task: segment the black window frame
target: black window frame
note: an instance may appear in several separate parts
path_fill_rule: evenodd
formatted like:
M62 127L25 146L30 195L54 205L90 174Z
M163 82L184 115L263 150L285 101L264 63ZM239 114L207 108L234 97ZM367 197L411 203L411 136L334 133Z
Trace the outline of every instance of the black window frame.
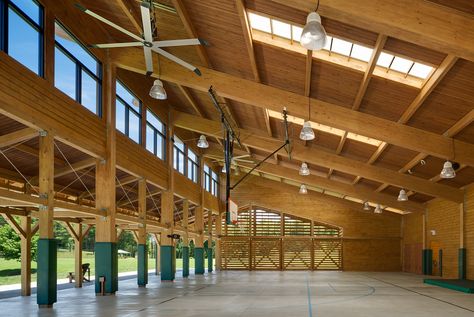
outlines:
M121 97L117 93L117 88L115 92L116 96L116 103L121 102L125 107L125 132L118 130L116 125L115 128L120 132L127 136L129 139L138 144L142 144L142 124L143 116L142 118L143 107L143 103L121 80L117 78L116 82L120 83L122 87L124 87L139 103L139 113L135 110L133 105L131 105L127 102ZM137 115L139 119L139 138L138 142L131 138L129 134L130 133L129 126L129 119L130 111ZM146 149L146 144L145 147Z
M187 164L186 165L186 177L195 183L199 183L199 156L193 151L187 147L186 146L187 152L186 150L187 155L186 160ZM196 161L195 161L189 157L189 151L191 151L194 155L196 157ZM191 175L190 173L189 166L191 166ZM193 179L195 175L196 179Z
M38 5L40 11L39 14L39 24L34 21L22 10L14 3L10 0L0 0L0 24L2 27L0 33L0 50L1 50L8 54L8 36L9 30L8 26L9 22L9 18L8 9L10 8L17 13L20 17L37 31L39 35L38 38L39 43L38 48L39 48L38 57L38 64L39 68L37 73L31 70L25 65L21 61L17 60L20 64L24 65L27 69L33 72L40 77L44 78L44 12L44 8L41 3L36 0L31 0ZM12 58L16 60L13 56Z
M174 137L173 135L173 168L181 174L185 176L187 175L187 157L186 144L180 138L175 135ZM183 172L180 171L179 159L178 158L181 154L183 157ZM184 150L180 149L176 144L175 139L177 138L182 142Z
M211 169L211 193L213 196L218 197L219 193L219 175Z
M211 192L211 179L212 169L206 164L205 163L203 168L204 174L204 178L203 187L207 192Z
M103 113L102 108L102 80L103 76L102 71L103 67L101 61L93 54L87 48L66 26L57 19L55 19L55 24L57 23L70 37L74 39L76 43L84 49L97 63L97 75L91 72L86 65L85 65L56 40L56 33L54 36L54 49L58 49L68 58L75 64L76 79L75 86L75 96L74 100L82 105L82 71L86 72L90 76L98 83L97 97L96 108L96 115L101 118ZM56 67L56 63L54 66Z
M146 111L146 127L152 129L153 133L153 152L152 152L147 148L147 144L145 144L145 148L152 153L161 160L166 161L167 154L166 139L167 141L166 134L166 124L151 110L147 108ZM148 120L148 113L150 113L162 124L164 128L164 132L162 132L151 124ZM158 138L159 136L162 140L162 147L163 158L159 157L157 153L158 145ZM148 139L148 134L147 137Z

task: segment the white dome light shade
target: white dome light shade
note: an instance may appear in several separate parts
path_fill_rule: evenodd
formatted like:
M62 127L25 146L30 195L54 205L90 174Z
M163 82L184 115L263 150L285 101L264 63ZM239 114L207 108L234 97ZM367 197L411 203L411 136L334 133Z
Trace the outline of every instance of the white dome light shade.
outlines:
M152 98L160 100L164 100L167 99L167 94L163 86L163 83L161 82L162 81L158 79L156 80L155 80L153 85L150 90L149 94Z
M209 144L207 140L205 135L201 135L199 138L198 142L197 143L197 147L200 148L209 148Z
M300 187L299 192L301 194L306 194L308 193L306 185L302 184Z
M364 202L363 209L364 210L368 211L369 209L370 211L370 206L368 202Z
M399 195L397 199L399 201L408 201L408 197L406 191L403 189L401 189L399 193Z
M305 121L303 125L303 127L300 133L300 139L305 141L312 140L315 138L315 135L313 130L309 121Z
M383 211L380 205L381 204L377 204L375 210L374 208L374 213L381 214Z
M299 170L299 175L305 176L310 175L310 171L308 167L307 163L303 162L301 165L301 166Z
M300 44L305 48L309 50L321 50L326 44L327 39L327 35L325 30L321 23L321 19L318 13L312 11L307 17L306 25L303 29L300 41Z
M444 179L450 179L455 177L456 175L451 162L450 161L446 161L443 166L443 168L440 174L440 177Z
M221 171L223 173L227 173L226 167L225 164L224 164Z

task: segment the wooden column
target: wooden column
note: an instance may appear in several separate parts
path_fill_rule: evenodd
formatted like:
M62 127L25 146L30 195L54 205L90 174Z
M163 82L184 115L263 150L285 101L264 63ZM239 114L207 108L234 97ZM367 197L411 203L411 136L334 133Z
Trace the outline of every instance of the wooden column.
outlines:
M106 216L100 216L96 217L96 228L95 261L96 266L95 275L95 290L97 295L103 294L110 295L115 294L118 288L118 270L116 220L116 199L115 195L116 187L115 183L116 173L116 151L115 104L116 68L108 61L104 66L103 93L103 112L106 125L106 157L98 161L96 165L96 208L105 212ZM105 289L101 291L101 280L105 278Z
M55 18L54 13L51 8L47 6L45 9L44 22L44 77L47 82L54 86L54 77L55 43Z
M215 259L215 267L217 271L221 270L222 263L221 252L222 252L221 247L222 226L222 218L225 213L220 212L216 219L216 238Z
M464 189L464 202L459 205L459 212L460 212L459 216L460 220L459 224L460 228L460 246L458 252L458 279L466 279L467 273L467 254L465 246L465 232L464 223L466 210L466 193Z
M189 275L189 231L188 227L189 223L189 202L186 198L183 202L183 220L182 224L185 231L182 238L183 244L183 277L188 277Z
M174 179L173 156L173 143L172 138L174 134L173 120L170 114L169 116L167 130L167 146L166 157L168 168L168 188L161 193L161 216L160 220L161 224L165 226L165 228L162 232L161 237L160 255L161 259L161 281L171 281L175 279L174 268L175 254L173 240L167 236L173 234L174 220Z
M37 287L37 302L40 307L51 307L57 301L57 280L57 267L56 240L54 239L53 224L54 202L54 137L50 132L42 131L39 138L39 192L40 197L46 200L45 204L39 206L39 230L38 253L38 269L37 274L38 278Z
M25 235L20 235L21 241L21 296L31 296L31 242L32 234L31 227L32 219L30 215L21 218L21 227Z
M148 279L148 263L147 248L146 215L146 180L141 178L138 182L138 215L139 219L138 228L138 235L137 239L138 247L138 268L137 272L138 284L141 288L147 285Z
M157 234L154 234L156 242L155 259L155 275L159 275L161 270L160 256L161 252L160 248L161 244L160 239L161 241L161 234L159 233L155 233Z
M82 287L83 282L82 261L82 249L83 235L83 231L82 224L79 223L74 225L75 229L76 236L72 236L74 237L75 245L74 249L75 261L75 287L78 288Z
M213 218L212 210L210 208L208 211L208 225L207 223L208 231L208 238L207 243L208 247L207 251L208 259L208 271L209 273L213 271L213 251L212 247L213 239L213 234L212 230Z

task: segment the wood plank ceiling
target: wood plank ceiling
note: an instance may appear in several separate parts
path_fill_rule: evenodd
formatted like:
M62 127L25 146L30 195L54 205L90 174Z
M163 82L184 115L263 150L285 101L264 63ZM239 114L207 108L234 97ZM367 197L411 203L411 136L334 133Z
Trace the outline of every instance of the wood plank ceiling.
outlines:
M243 11L247 9L298 25L304 25L307 12L285 5L285 1L249 0L155 0L171 10L155 9L159 39L164 40L199 36L211 44L207 47L192 48L188 47L173 48L168 51L197 66L204 66L233 76L258 82L284 90L355 110L388 120L474 144L474 62L412 43L347 24L323 16L323 24L329 34L373 48L377 46L379 50L431 65L438 70L425 83L423 87L416 87L347 67L279 47L253 39ZM290 135L295 143L309 148L317 147L346 158L453 187L460 188L474 181L474 166L467 166L460 169L456 178L451 180L440 180L438 176L444 159L383 142L378 146L347 138L347 132L340 136L318 130L316 140L305 143L298 139L300 126L291 123ZM285 136L281 120L272 117L263 109L239 102L225 100L239 128L280 139ZM207 94L200 91L167 82L168 101L176 110L214 120L219 119ZM139 2L132 0L97 1L83 0L83 4L133 32L140 32ZM314 172L335 181L397 197L400 187L312 164L311 168ZM441 0L430 0L447 11L456 11L474 20L473 6L470 0L445 1ZM270 163L296 168L301 162L277 156ZM424 194L412 193L410 200L422 204L434 197ZM123 36L105 27L112 40L124 41ZM260 149L249 148L256 159L268 154ZM319 118L312 118L316 123Z

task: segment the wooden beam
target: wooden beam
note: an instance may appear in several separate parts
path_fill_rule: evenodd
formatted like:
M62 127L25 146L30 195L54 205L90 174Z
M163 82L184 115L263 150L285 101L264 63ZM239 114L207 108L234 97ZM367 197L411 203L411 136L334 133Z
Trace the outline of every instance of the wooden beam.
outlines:
M33 148L24 144L20 144L16 146L15 145L15 149L22 152L26 154L28 154L36 158L40 157L39 156L38 149ZM56 165L66 165L66 163L63 159L56 157L54 159Z
M90 167L95 165L98 159L94 158L89 158L84 160L71 164L71 166L68 165L61 168L55 170L54 177L55 178L61 177L67 175L76 171L76 172ZM34 177L30 179L30 183L35 186L38 182L38 177Z
M427 81L418 94L409 106L404 112L398 121L400 123L406 124L412 117L415 113L422 105L427 98L454 65L458 59L457 57L452 55L448 55L436 69L432 75Z
M373 73L374 68L387 39L387 37L383 34L379 34L369 61L363 78L352 106L352 110L358 110L365 94Z
M313 175L305 176L301 176L293 169L286 167L278 166L268 163L264 163L257 168L258 171L267 174L279 177L296 182L323 189L335 192L352 197L360 199L364 201L369 201L389 206L401 210L415 212L424 212L424 206L414 202L399 202L396 197L385 194L376 193L370 190L360 186L352 186L352 185L327 179L328 178ZM247 168L252 167L244 164L238 164Z
M474 166L474 145L442 136L437 134L370 115L318 100L313 98L311 116L319 123L380 140L409 149L422 152L445 159L450 159L454 157L461 163ZM291 115L302 118L307 117L307 97L276 88L205 68L201 68L202 76L190 76L189 72L174 63L163 60L161 62L162 70L161 79L203 91L207 91L212 84L220 96L251 105L280 112L282 108L281 100L285 100L285 105ZM144 74L145 68L143 59L139 50L131 48L111 51L114 60L121 67Z
M436 50L452 54L474 62L474 21L471 16L457 10L423 0L383 0L375 3L371 0L354 1L349 3L344 0L325 0L320 3L318 13L327 18L365 29ZM279 0L272 1L306 12L314 11L315 3L311 0L297 0L293 1ZM459 34L463 34L463 39L459 40ZM438 17L444 17L441 21Z
M1 148L13 145L17 143L23 142L28 140L34 137L38 136L38 132L36 129L30 128L24 128L24 129L13 132L5 135L1 135L0 138L0 148Z
M171 0L172 3L181 19L182 22L188 35L193 38L198 38L198 35L191 21L190 15L188 13L182 0ZM196 47L198 55L200 59L204 66L209 67L211 66L209 59L204 47L201 45L197 45Z
M142 34L143 32L141 24L139 19L134 15L133 8L129 8L127 5L126 0L116 0L116 2L130 21L133 25L138 34Z
M39 137L39 190L40 196L46 200L46 203L40 206L39 219L39 235L40 239L54 239L53 225L54 209L53 205L54 201L54 136L47 131L46 134Z
M4 219L11 227L16 233L20 238L28 238L28 236L26 232L23 229L21 225L17 223L17 222L11 214L2 214L2 215Z
M292 155L294 159L311 163L325 167L330 168L354 175L359 175L376 181L388 183L437 197L442 197L451 201L459 202L463 199L463 195L461 191L446 185L434 184L422 179L408 175L398 173L394 171L375 166L371 166L361 162L333 154L314 146L310 148L302 146L298 144L293 144ZM213 133L220 124L219 122L205 119L179 112L174 112L175 126L201 133L209 135ZM264 137L248 131L241 129L240 134L242 142L248 146L253 148L260 149L267 152L271 152L280 146L282 141L274 138ZM283 155L284 150L280 153Z
M255 57L252 36L250 28L244 1L242 0L235 0L236 7L240 20L243 32L244 39L247 49L247 55L250 61L250 66L256 82L260 82L260 77Z

